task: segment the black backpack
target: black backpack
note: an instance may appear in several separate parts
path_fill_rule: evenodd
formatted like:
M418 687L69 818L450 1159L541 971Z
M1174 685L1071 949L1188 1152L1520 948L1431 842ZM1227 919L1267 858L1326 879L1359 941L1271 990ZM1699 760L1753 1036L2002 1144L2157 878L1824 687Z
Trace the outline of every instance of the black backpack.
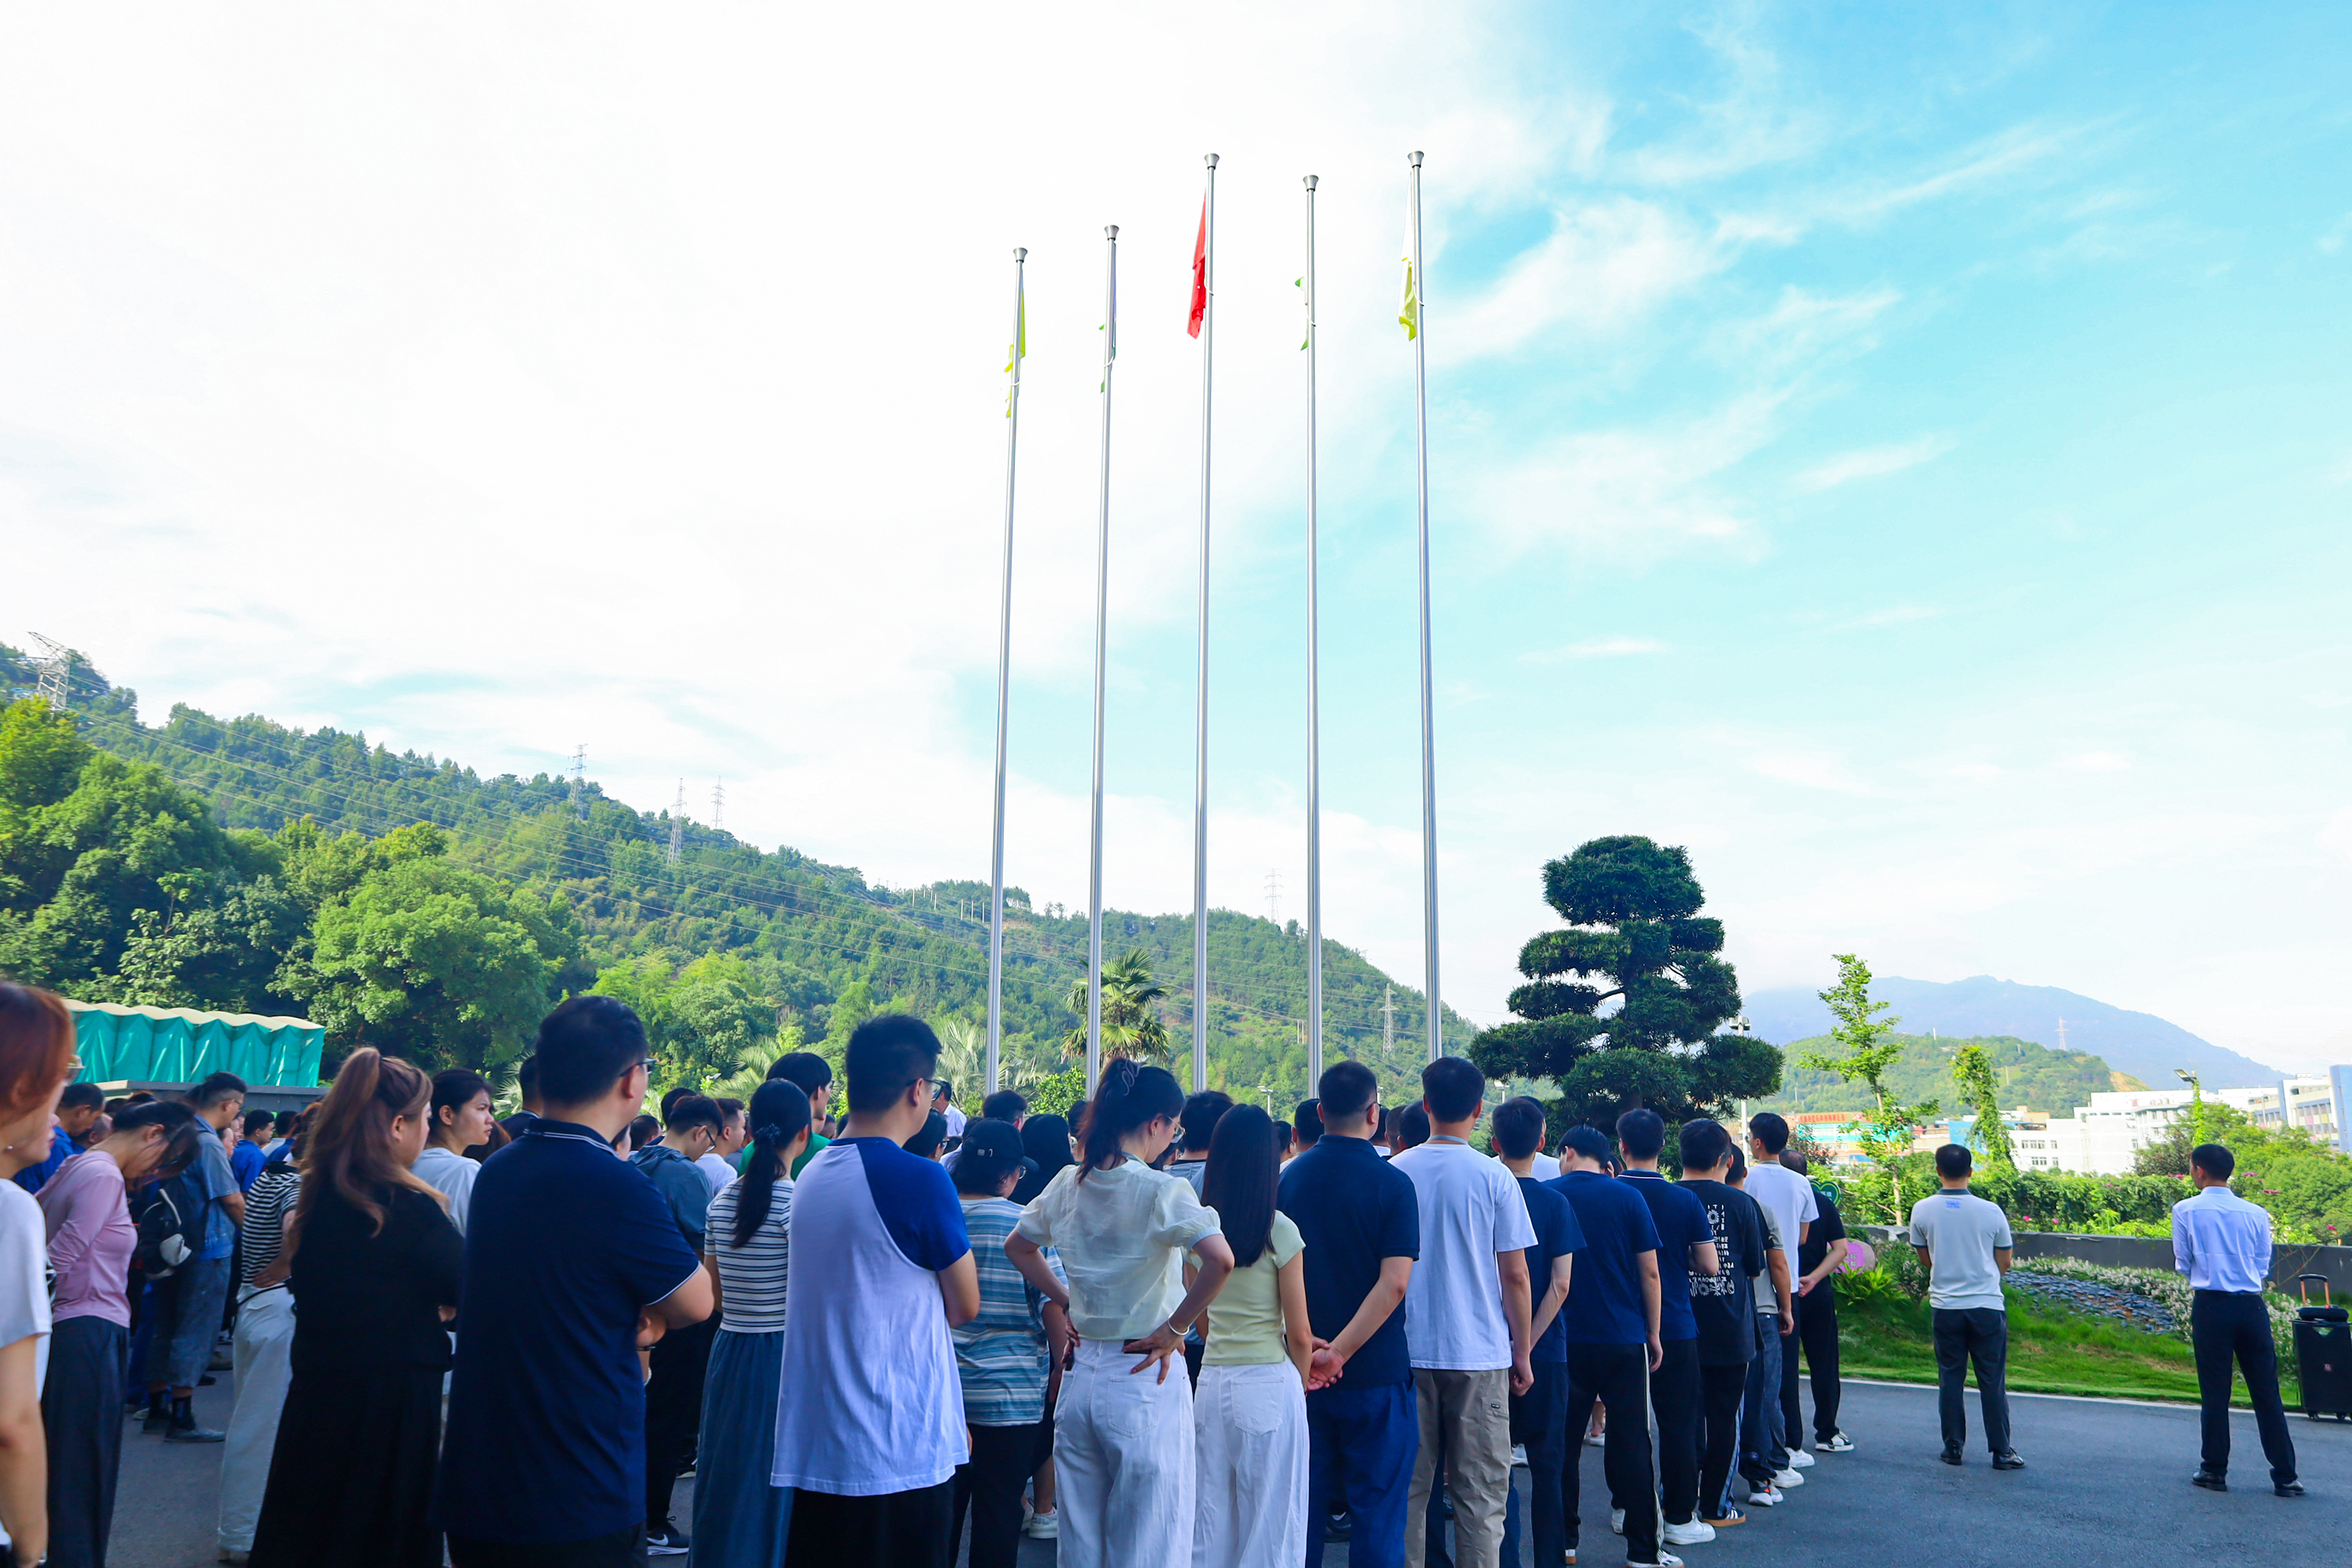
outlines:
M136 1219L137 1239L131 1261L131 1268L150 1281L169 1278L202 1251L205 1224L205 1203L187 1173L152 1188Z

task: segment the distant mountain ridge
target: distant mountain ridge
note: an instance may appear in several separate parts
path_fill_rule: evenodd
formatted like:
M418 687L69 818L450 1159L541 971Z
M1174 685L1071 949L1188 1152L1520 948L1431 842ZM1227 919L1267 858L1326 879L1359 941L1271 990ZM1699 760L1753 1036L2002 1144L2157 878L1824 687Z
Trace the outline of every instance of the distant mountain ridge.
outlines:
M2116 1007L2060 988L2028 985L1984 975L1946 984L1882 975L1873 984L1873 996L1892 1004L1906 1035L1927 1031L1958 1036L2011 1036L2050 1047L2095 1053L2108 1065L2159 1090L2178 1086L2177 1068L2198 1072L2207 1089L2274 1084L2284 1071L2212 1043L2156 1015ZM1828 1032L1833 1020L1813 989L1778 988L1748 994L1745 1011L1758 1035L1782 1046Z

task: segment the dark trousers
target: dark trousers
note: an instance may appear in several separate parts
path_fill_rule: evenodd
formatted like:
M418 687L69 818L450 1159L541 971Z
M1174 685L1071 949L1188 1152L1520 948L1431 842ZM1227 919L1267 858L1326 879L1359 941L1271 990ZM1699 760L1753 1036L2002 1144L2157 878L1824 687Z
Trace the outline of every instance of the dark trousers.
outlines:
M1691 1521L1697 1502L1700 1473L1701 1384L1696 1339L1664 1342L1661 1367L1650 1375L1650 1398L1656 1428L1659 1488L1662 1512L1666 1523L1682 1524Z
M1646 1346L1570 1343L1568 1410L1583 1413L1597 1397L1607 1412L1604 1473L1612 1498L1622 1500L1625 1507L1624 1531L1629 1563L1655 1563L1659 1552L1658 1510L1648 1426L1649 1390ZM1577 1542L1580 1498L1580 1466L1564 1464L1558 1496L1566 1539L1559 1545L1572 1548ZM1539 1538L1537 1559L1547 1565L1559 1561L1558 1556L1544 1557Z
M663 1528L670 1519L672 1496L677 1474L693 1448L698 1434L709 1360L717 1320L708 1320L667 1332L652 1350L646 1395L646 1529Z
M452 1568L646 1568L645 1531L637 1525L604 1536L563 1542L527 1543L480 1541L452 1535L446 1538Z
M971 1458L955 1471L952 1486L950 1555L952 1559L969 1508L972 1532L968 1568L1014 1568L1021 1534L1021 1505L1023 1487L1036 1467L1040 1423L1017 1427L971 1426Z
M1402 1568L1406 1511L1419 1445L1417 1397L1413 1383L1409 1380L1360 1388L1332 1387L1306 1396L1309 1444L1308 1511L1306 1568L1320 1568L1328 1518L1318 1501L1338 1495L1344 1497L1352 1521L1349 1548L1349 1568Z
M96 1316L78 1316L56 1322L51 1338L48 1370L40 1402L47 1443L49 1537L47 1562L54 1568L104 1568L115 1499L123 1422L121 1408L128 1332L121 1326Z
M953 1480L925 1489L875 1496L841 1496L796 1489L784 1568L951 1568L950 1539Z
M1782 1340L1778 1332L1778 1312L1757 1317L1758 1354L1748 1366L1748 1385L1741 1413L1739 1473L1758 1488L1770 1484L1771 1478L1786 1466L1786 1453L1781 1439L1788 1435L1780 1429L1780 1384Z
M1567 1402L1569 1391L1566 1362L1532 1361L1534 1381L1526 1396L1513 1396L1514 1423L1511 1437L1527 1449L1530 1472L1530 1505L1533 1563L1559 1564L1566 1543L1565 1521L1560 1514L1560 1474L1571 1451ZM1519 1568L1521 1525L1518 1494L1515 1486L1507 1498L1500 1568Z
M1993 1454L2011 1449L2011 1430L2005 1386L2007 1322L2003 1310L1979 1309L1936 1309L1932 1312L1934 1348L1938 1369L1939 1411L1943 1440L1947 1448L1964 1447L1967 1435L1964 1396L1968 1366L1974 1365L1988 1441Z
M1835 1275L1824 1279L1795 1303L1798 1329L1794 1342L1784 1342L1784 1403L1790 1442L1795 1445L1802 1429L1798 1404L1796 1351L1801 1347L1810 1375L1813 1403L1813 1431L1817 1443L1835 1436L1841 1398Z
M1705 1520L1725 1518L1731 1504L1729 1487L1738 1446L1740 1413L1746 1389L1748 1365L1747 1362L1700 1365L1699 1370L1700 1448L1699 1514Z
M2242 1373L2255 1415L2261 1443L2276 1484L2293 1480L2297 1473L2295 1455L2279 1389L2275 1349L2266 1309L2258 1294L2200 1290L2192 1298L2191 1328L2201 1407L2202 1469L2215 1475L2226 1475L2231 1450L2230 1404L2233 1357Z

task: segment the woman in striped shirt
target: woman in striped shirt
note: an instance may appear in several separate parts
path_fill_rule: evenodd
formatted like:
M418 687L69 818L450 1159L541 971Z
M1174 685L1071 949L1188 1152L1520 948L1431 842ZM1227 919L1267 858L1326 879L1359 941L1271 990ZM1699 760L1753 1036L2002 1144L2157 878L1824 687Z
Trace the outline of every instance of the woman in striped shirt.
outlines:
M1067 1314L1026 1283L1003 1247L1022 1218L1022 1208L1008 1198L1024 1172L1021 1133L1007 1121L977 1119L968 1123L952 1177L961 1202L981 1287L979 1315L952 1330L971 1455L956 1471L950 1550L952 1556L968 1507L973 1522L969 1568L1013 1568L1022 1531L1022 1488L1050 1451L1050 1417L1044 1409L1049 1366L1070 1344ZM1045 1255L1060 1280L1058 1260Z
M704 1395L691 1540L697 1568L772 1568L782 1562L790 1524L793 1490L771 1485L782 1369L793 1183L786 1174L809 1140L812 1114L807 1095L797 1084L780 1079L766 1082L754 1092L747 1111L751 1148L742 1174L711 1199L705 1231L705 1260L724 1315L709 1353Z

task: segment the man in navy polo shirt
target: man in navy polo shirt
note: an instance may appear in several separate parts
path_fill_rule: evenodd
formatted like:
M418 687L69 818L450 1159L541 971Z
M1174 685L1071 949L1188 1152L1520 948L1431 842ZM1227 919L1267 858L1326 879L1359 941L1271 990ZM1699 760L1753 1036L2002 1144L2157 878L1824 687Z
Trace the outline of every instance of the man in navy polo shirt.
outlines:
M1375 1075L1359 1061L1342 1061L1324 1071L1318 1087L1323 1132L1314 1145L1282 1168L1277 1206L1299 1228L1308 1315L1316 1339L1307 1398L1309 1440L1309 1520L1305 1568L1322 1563L1327 1500L1342 1489L1351 1517L1349 1568L1402 1568L1406 1511L1419 1441L1417 1405L1402 1308L1420 1245L1418 1200L1412 1180L1382 1160L1369 1141L1381 1119Z
M1612 1495L1625 1503L1623 1523L1630 1566L1648 1568L1679 1561L1661 1552L1654 1476L1648 1438L1648 1376L1663 1364L1658 1234L1647 1203L1634 1188L1608 1176L1610 1140L1591 1126L1579 1126L1566 1134L1560 1161L1563 1176L1548 1185L1567 1199L1585 1237L1565 1309L1570 1413L1585 1412L1597 1396L1608 1414L1603 1468ZM1580 1503L1580 1470L1571 1463L1561 1471L1561 1507L1570 1552L1576 1547Z
M1708 1210L1696 1196L1664 1179L1658 1168L1665 1131L1664 1120L1654 1111L1638 1109L1621 1115L1616 1131L1626 1166L1621 1179L1647 1202L1659 1235L1660 1322L1663 1359L1651 1377L1651 1401L1658 1433L1658 1467L1664 1542L1669 1546L1699 1543L1714 1540L1714 1529L1696 1517L1700 1449L1701 1385L1696 1318L1692 1307L1691 1275L1713 1276L1720 1267Z
M1561 1562L1568 1534L1559 1514L1560 1479L1575 1438L1569 1430L1566 1323L1560 1315L1572 1282L1574 1254L1585 1245L1582 1233L1566 1199L1533 1176L1534 1162L1542 1150L1546 1121L1543 1106L1530 1097L1511 1098L1496 1108L1492 1120L1493 1142L1499 1159L1517 1179L1538 1239L1524 1251L1531 1291L1538 1292L1530 1321L1530 1365L1535 1379L1527 1395L1512 1396L1512 1440L1527 1449L1531 1476L1533 1563L1538 1565ZM1501 1557L1503 1568L1519 1568L1519 1504L1516 1489L1507 1500Z
M665 1201L643 1174L613 1155L613 1142L640 1111L646 1088L646 1038L635 1013L615 998L586 995L564 1002L541 1023L536 1045L541 1115L484 1165L468 1209L466 1295L460 1314L437 1500L455 1568L620 1568L645 1561L646 1395L637 1350L667 1330L700 1323L715 1308L711 1285Z

